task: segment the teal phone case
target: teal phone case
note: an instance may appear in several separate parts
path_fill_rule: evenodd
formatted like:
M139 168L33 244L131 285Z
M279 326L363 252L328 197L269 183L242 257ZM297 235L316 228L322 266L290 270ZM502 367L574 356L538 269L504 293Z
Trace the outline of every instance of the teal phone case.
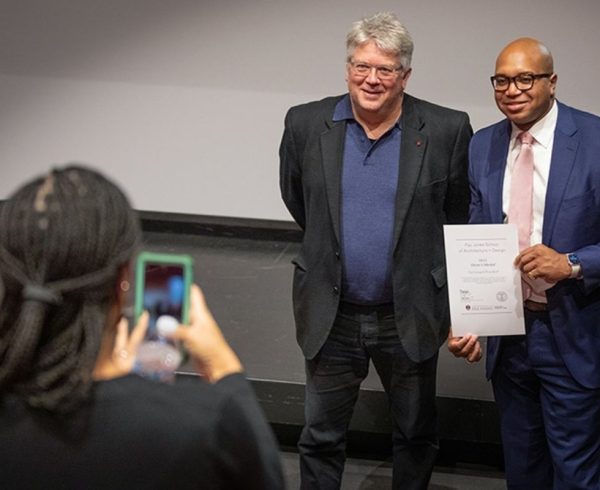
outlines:
M189 324L189 294L192 281L193 271L193 260L190 255L180 254L156 253L144 251L139 254L136 261L135 284L135 298L134 313L136 323L144 309L145 271L147 264L168 265L177 265L182 266L183 272L183 284L184 290L182 308L182 324Z

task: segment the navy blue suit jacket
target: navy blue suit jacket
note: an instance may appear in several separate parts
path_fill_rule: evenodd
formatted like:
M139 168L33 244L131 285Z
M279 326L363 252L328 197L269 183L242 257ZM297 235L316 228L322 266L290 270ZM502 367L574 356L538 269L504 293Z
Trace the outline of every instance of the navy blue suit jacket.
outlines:
M555 133L545 205L542 243L561 253L575 252L582 261L583 280L568 279L561 281L547 291L548 306L552 330L561 356L572 375L581 384L589 388L600 388L600 118L558 103L558 118ZM503 223L502 190L511 129L510 121L505 120L476 132L471 142L469 174L471 189L470 223ZM489 337L488 342L486 371L489 379L492 375L502 343L502 337Z

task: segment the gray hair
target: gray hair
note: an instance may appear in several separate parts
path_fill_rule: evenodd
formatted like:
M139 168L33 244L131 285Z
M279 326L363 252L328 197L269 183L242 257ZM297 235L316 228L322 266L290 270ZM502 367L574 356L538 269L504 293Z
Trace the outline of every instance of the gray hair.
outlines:
M347 61L350 61L356 48L372 40L373 40L380 49L391 54L396 57L404 69L410 69L414 45L411 36L407 30L398 19L395 14L387 12L381 12L369 17L364 18L354 23L346 38L347 57Z

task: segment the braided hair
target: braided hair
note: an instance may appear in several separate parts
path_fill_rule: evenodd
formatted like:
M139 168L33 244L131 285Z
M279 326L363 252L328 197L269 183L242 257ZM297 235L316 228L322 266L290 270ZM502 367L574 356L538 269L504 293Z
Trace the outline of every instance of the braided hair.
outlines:
M129 262L137 246L140 236L139 222L126 197L116 185L97 172L78 165L70 165L28 182L0 206L0 393L16 393L29 405L53 412L68 412L79 406L91 394L92 374L99 351L110 307L116 300L119 275L124 264Z

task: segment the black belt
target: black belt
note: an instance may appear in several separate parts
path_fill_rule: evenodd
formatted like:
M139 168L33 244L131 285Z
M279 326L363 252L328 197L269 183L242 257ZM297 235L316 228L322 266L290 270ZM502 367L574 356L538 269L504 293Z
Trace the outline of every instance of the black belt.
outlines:
M547 303L543 303L530 300L525 300L524 303L524 308L529 311L534 312L542 312L547 311L548 307L547 308Z
M350 303L341 301L339 305L339 311L342 313L351 315L362 314L368 315L369 314L376 313L380 315L388 315L394 313L394 303L389 303L373 305L363 305Z

